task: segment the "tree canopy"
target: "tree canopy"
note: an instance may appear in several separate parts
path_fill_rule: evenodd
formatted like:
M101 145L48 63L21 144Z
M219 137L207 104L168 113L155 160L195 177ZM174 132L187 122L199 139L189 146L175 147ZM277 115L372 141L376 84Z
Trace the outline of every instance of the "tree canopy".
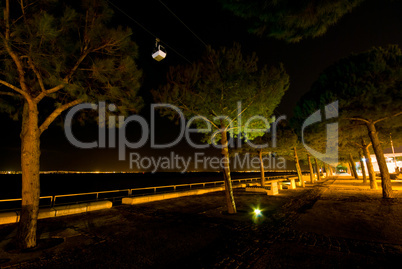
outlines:
M217 50L210 48L202 59L192 65L171 67L168 74L167 83L157 91L153 91L154 96L157 101L172 104L180 108L187 118L198 116L203 117L198 120L191 122L202 132L206 133L206 141L214 143L219 142L220 134L216 133L212 138L210 133L221 129L221 121L223 120L228 133L233 137L239 137L250 140L263 135L269 126L270 118L285 92L289 86L289 78L281 64L277 67L258 67L258 57L254 54L248 57L244 57L239 44L235 44L232 48L223 47ZM169 109L162 114L174 117L177 113ZM213 128L207 129L208 123ZM253 120L246 124L249 119Z
M360 143L361 131L358 125L364 125L372 143L381 171L384 182L388 182L389 177L380 143L381 136L377 130L395 131L400 129L402 125L401 116L402 118L402 53L398 46L390 44L387 48L375 47L365 52L352 55L336 63L323 72L307 94L302 98L295 109L295 118L293 122L299 127L295 129L301 130L302 123L314 112L332 102L339 101L339 114L338 121L342 131L346 132L344 141L353 137L357 138L356 143Z
M195 125L198 130L204 134L207 142L217 144L220 140L220 145L222 157L222 168L225 184L225 193L229 214L237 213L232 189L230 173L228 139L237 137L251 140L258 136L262 136L269 127L271 115L289 86L289 78L282 65L269 68L265 66L261 68L257 65L258 60L255 54L244 58L239 44L235 44L232 48L208 49L204 57L192 65L173 67L169 70L167 84L153 92L156 101L176 105L189 120L189 125ZM164 109L161 114L171 117L177 116L177 112L171 109Z
M350 12L364 0L338 0L334 1L292 0L231 0L221 0L225 8L231 11L236 15L245 19L250 23L250 31L261 36L265 35L290 42L297 42L304 38L312 38L320 36L327 32L328 28L335 24L346 14Z
M113 12L100 1L84 1L81 6L67 1L42 1L38 3L22 2L22 6L11 4L9 8L11 12L5 17L3 12L0 24L2 29L0 46L1 58L0 82L1 86L0 97L0 109L16 119L22 111L22 103L28 99L38 103L43 100L43 112L50 112L42 115L42 130L46 129L56 111L64 110L74 104L99 100L108 100L114 102L121 113L126 113L131 110L138 110L142 99L136 96L140 83L141 71L136 67L137 46L130 38L132 33L129 28L112 28L108 26L112 18Z

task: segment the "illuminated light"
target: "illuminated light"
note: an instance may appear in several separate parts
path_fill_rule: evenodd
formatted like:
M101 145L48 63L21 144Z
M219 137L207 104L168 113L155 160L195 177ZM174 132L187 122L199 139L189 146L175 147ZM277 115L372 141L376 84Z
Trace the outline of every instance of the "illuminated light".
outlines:
M254 215L257 217L262 215L262 213L260 209L254 209Z

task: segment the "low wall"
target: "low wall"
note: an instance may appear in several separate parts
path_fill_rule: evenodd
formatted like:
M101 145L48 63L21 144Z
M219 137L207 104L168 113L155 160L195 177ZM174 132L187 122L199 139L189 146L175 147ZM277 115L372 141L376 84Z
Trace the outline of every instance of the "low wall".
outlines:
M93 202L78 204L68 205L62 206L58 206L51 208L44 208L39 210L38 220L39 219L70 215L87 212L103 209L112 208L112 201L96 201L98 202ZM10 212L0 213L0 225L3 224L15 223L19 221L19 217L20 213L18 210L14 212Z
M133 197L126 197L122 199L122 204L132 205L156 201L169 199L181 197L185 196L198 195L205 194L211 192L222 191L224 190L224 186L220 187L215 187L203 189L197 189L185 191L170 193L151 195L147 196Z

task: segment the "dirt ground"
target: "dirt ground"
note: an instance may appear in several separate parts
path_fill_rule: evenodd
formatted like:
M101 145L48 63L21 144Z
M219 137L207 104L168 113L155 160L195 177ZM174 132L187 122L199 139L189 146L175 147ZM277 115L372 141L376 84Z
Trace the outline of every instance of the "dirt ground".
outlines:
M226 212L224 194L220 192L155 202L139 205L120 205L110 209L63 217L40 220L38 226L39 245L37 249L22 253L13 248L12 241L16 234L17 224L0 225L0 268L7 268L276 268L389 268L398 262L402 254L402 182L392 181L396 199L382 200L381 190L370 190L368 185L347 176L329 179L294 190L283 190L276 196L245 192L243 188L234 190L238 214L229 216ZM256 218L252 213L254 208L262 209L262 216Z

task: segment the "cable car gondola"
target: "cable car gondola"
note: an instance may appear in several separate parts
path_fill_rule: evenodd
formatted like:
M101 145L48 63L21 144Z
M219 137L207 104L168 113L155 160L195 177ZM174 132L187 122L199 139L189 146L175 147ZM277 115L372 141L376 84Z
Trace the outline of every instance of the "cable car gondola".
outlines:
M165 58L167 53L166 52L165 48L159 44L160 41L157 37L156 39L155 48L152 54L152 56L156 61L160 61L164 59Z

